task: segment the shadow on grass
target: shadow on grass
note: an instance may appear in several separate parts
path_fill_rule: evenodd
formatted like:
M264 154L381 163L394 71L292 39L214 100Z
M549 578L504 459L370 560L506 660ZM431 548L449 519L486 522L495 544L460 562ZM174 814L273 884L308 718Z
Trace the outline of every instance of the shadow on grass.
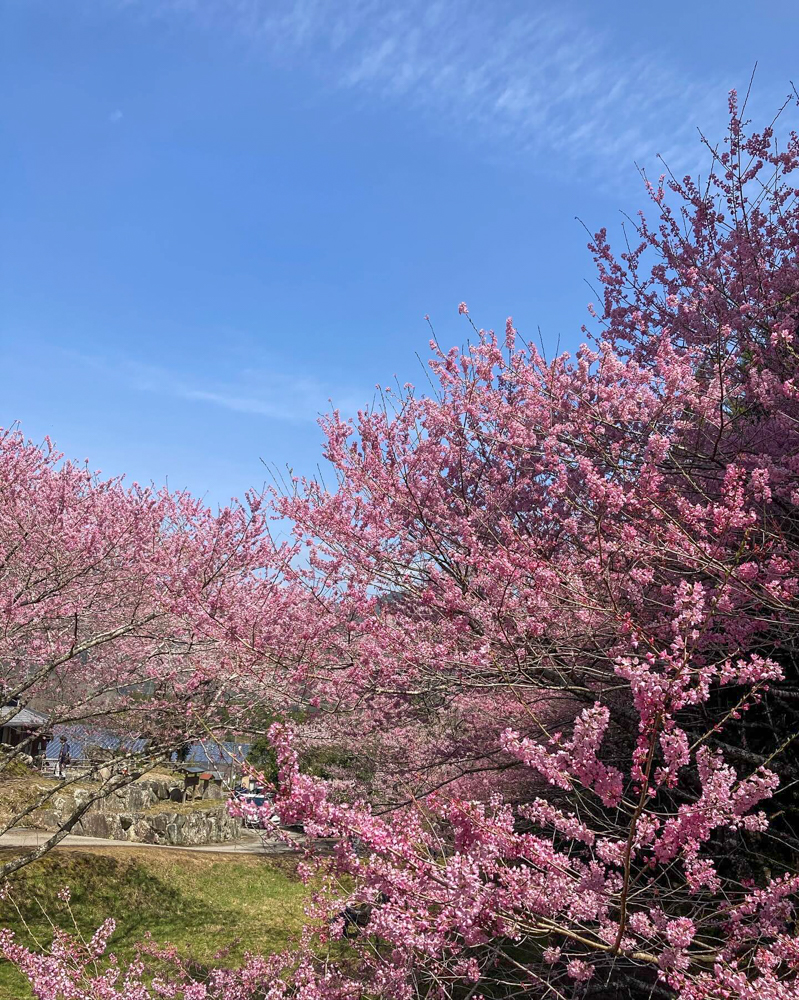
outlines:
M71 848L55 851L18 872L12 881L12 893L20 913L9 900L0 901L0 926L15 930L19 943L35 947L47 947L52 939L51 921L70 933L75 931L67 906L57 897L64 886L70 887L70 907L79 931L87 940L103 920L112 915L117 925L109 948L124 962L133 957L137 946L148 931L157 943L173 943L197 971L209 968L221 952L225 964L237 965L247 950L266 955L284 948L302 924L305 889L296 877L296 859L199 855L144 849L114 849L90 852ZM28 992L7 992L12 978L7 971L0 969L0 999L31 996ZM0 858L13 852L0 850Z
M190 926L210 917L206 904L187 895L152 872L149 868L130 861L105 856L53 854L22 870L12 882L12 893L25 923L48 936L50 931L48 918L67 931L73 929L67 909L57 894L62 887L69 886L71 893L70 907L81 933L91 935L106 916L112 916L118 921L113 943L117 949L141 939L146 929L154 933L157 926L171 927L179 922ZM22 919L12 904L3 901L0 905L0 925L15 929L21 944L26 936Z

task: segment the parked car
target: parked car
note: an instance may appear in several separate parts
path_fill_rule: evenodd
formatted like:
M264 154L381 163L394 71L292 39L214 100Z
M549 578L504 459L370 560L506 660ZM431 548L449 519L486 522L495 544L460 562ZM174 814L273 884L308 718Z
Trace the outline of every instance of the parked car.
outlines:
M234 794L238 801L245 803L260 810L267 804L271 804L274 800L274 796L264 789L248 790L242 789L234 789ZM257 820L245 816L244 822L247 827L251 827L258 828L262 824ZM269 817L268 822L274 825L279 825L279 817L274 813Z

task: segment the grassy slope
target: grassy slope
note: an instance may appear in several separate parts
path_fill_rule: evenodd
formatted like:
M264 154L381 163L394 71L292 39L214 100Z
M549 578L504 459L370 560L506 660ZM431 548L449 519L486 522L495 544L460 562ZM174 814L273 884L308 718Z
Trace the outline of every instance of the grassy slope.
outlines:
M41 909L66 929L70 920L56 894L63 885L70 885L73 911L81 930L90 934L107 915L117 919L117 930L112 939L112 949L122 958L130 957L136 944L148 929L157 941L174 943L181 951L202 962L211 962L220 948L230 949L224 962L234 964L248 951L268 954L284 947L302 923L305 888L296 878L294 858L202 854L153 848L117 847L88 851L82 848L61 848L20 872L15 883L15 897L33 931L47 943L49 925ZM15 970L0 958L0 1000L21 1000L30 996ZM0 902L0 925L17 930L20 942L31 943L18 916L9 902Z

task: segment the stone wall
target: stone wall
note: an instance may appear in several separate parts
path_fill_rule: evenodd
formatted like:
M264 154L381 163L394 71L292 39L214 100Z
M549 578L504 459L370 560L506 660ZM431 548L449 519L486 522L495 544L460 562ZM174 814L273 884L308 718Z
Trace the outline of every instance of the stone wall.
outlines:
M111 792L107 797L93 804L72 832L79 835L138 843L190 845L231 841L241 834L241 821L230 817L225 806L215 794L216 805L206 799L183 803L183 783L168 780L150 779L135 782ZM69 794L55 795L50 808L38 812L35 819L48 830L57 830L79 804L86 801L93 794L91 789L76 788Z
M241 831L240 821L229 816L224 805L181 812L165 810L155 810L148 813L124 812L106 813L92 809L85 815L74 831L81 835L139 843L182 845L194 845L229 841L237 838Z

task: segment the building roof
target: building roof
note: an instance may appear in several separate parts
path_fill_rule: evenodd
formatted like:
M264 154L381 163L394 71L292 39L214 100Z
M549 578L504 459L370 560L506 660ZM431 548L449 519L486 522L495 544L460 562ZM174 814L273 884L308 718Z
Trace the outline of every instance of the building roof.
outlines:
M178 769L188 775L210 775L211 778L218 781L222 780L223 776L221 772L197 765L178 765Z
M210 740L203 740L192 743L182 763L188 765L204 765L204 769L208 769L206 765L226 765L234 761L239 761L245 759L250 749L250 744L229 742L218 742ZM172 760L178 763L178 754L172 754Z
M76 760L87 759L93 747L112 752L143 753L148 748L146 739L121 735L98 726L60 724L53 727L52 734L44 753L49 760L58 758L62 744L61 736L65 736L71 759ZM183 764L201 771L216 770L234 760L243 760L249 751L249 745L230 742L219 743L209 740L193 742L189 747ZM172 753L171 761L178 763L177 754Z
M0 708L0 726L4 727L19 728L40 728L46 726L48 722L48 716L29 708L24 708L18 709L14 715L9 719L2 721L6 712L14 709L15 705L8 705Z
M68 725L64 724L53 727L52 737L46 746L45 755L49 760L58 758L62 744L61 736L65 736L71 759L82 760L86 758L94 747L113 752L140 753L146 749L146 740L139 738L121 736L103 728L80 725Z

